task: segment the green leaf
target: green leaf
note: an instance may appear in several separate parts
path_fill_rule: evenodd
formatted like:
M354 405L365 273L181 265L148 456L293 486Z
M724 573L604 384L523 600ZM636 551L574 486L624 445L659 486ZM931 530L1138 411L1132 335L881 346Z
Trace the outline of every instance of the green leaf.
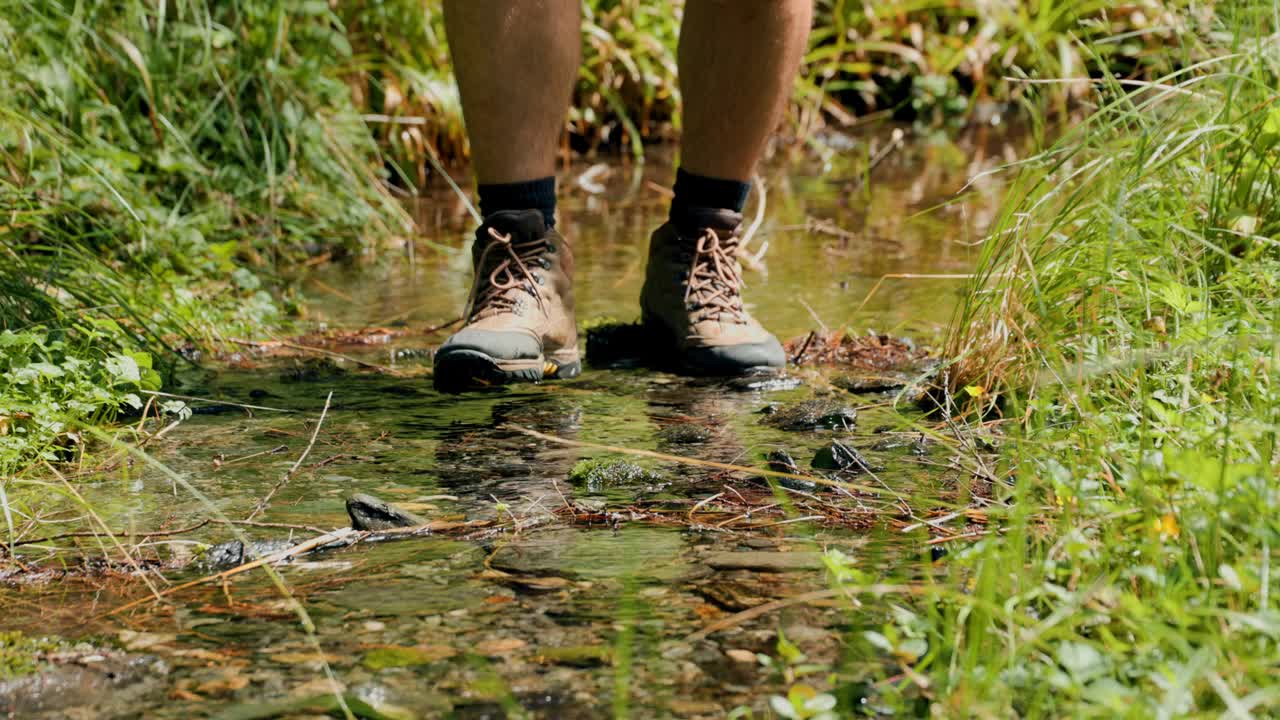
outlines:
M141 373L137 361L132 357L128 355L115 354L108 358L104 364L107 372L118 381L137 383L141 381Z

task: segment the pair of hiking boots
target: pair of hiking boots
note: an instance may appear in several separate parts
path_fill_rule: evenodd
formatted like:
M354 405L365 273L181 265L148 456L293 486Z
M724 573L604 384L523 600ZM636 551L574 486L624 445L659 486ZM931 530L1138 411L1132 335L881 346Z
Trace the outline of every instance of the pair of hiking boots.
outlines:
M435 356L435 385L443 390L574 377L582 371L572 288L573 254L565 239L553 228L548 228L539 210L494 212L478 230L472 249L475 276L465 315L465 326L446 341ZM737 259L740 241L741 214L726 209L689 209L658 229L651 238L646 276L641 296L642 321L654 344L674 368L690 374L737 375L759 368L781 367L786 360L782 345L745 310L741 295L741 267Z

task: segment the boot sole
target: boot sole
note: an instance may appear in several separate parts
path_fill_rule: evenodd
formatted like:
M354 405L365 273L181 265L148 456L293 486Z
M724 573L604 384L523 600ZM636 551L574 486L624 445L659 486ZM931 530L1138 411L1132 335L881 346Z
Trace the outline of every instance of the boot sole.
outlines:
M439 391L454 392L498 386L515 383L567 379L578 376L582 369L576 353L557 358L522 360L499 360L479 351L467 349L457 349L437 354L434 365L433 383Z
M645 332L656 341L652 357L661 368L681 375L697 377L735 377L754 374L763 371L777 372L780 368L769 365L760 365L750 366L738 365L714 367L708 365L691 362L687 351L682 350L673 333L662 323L653 319L646 313L642 313L641 323Z

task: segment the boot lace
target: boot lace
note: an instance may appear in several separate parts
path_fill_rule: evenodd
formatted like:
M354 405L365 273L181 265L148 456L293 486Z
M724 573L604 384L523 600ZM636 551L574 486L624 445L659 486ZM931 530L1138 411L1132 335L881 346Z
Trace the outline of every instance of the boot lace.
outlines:
M723 238L713 229L707 228L699 238L695 246L684 297L686 308L694 312L693 319L694 323L705 319L726 320L745 324L746 318L741 293L743 285L740 266L736 259L738 239L735 233Z
M489 240L476 263L477 278L473 285L464 315L470 323L487 316L517 311L520 290L533 296L540 310L545 313L544 299L530 265L546 268L546 262L542 256L549 247L548 241L543 237L514 239L512 234L500 232L492 227L488 227ZM493 253L506 253L483 281L480 276Z

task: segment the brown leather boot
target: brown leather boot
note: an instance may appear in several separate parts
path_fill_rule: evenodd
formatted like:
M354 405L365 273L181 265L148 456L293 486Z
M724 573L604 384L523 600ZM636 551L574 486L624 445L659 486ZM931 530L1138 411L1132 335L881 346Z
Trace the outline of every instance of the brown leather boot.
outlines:
M780 342L745 311L741 295L741 267L737 260L741 214L729 210L693 208L682 213L681 217L660 227L651 238L646 278L641 296L642 316L646 329L671 352L677 368L694 374L737 375L759 368L782 367L786 357Z
M475 275L462 329L449 338L434 356L434 380L437 388L451 390L513 382L576 377L581 371L572 290L573 255L567 243L556 230L545 226L542 214L536 210L494 212L477 231L472 251Z

